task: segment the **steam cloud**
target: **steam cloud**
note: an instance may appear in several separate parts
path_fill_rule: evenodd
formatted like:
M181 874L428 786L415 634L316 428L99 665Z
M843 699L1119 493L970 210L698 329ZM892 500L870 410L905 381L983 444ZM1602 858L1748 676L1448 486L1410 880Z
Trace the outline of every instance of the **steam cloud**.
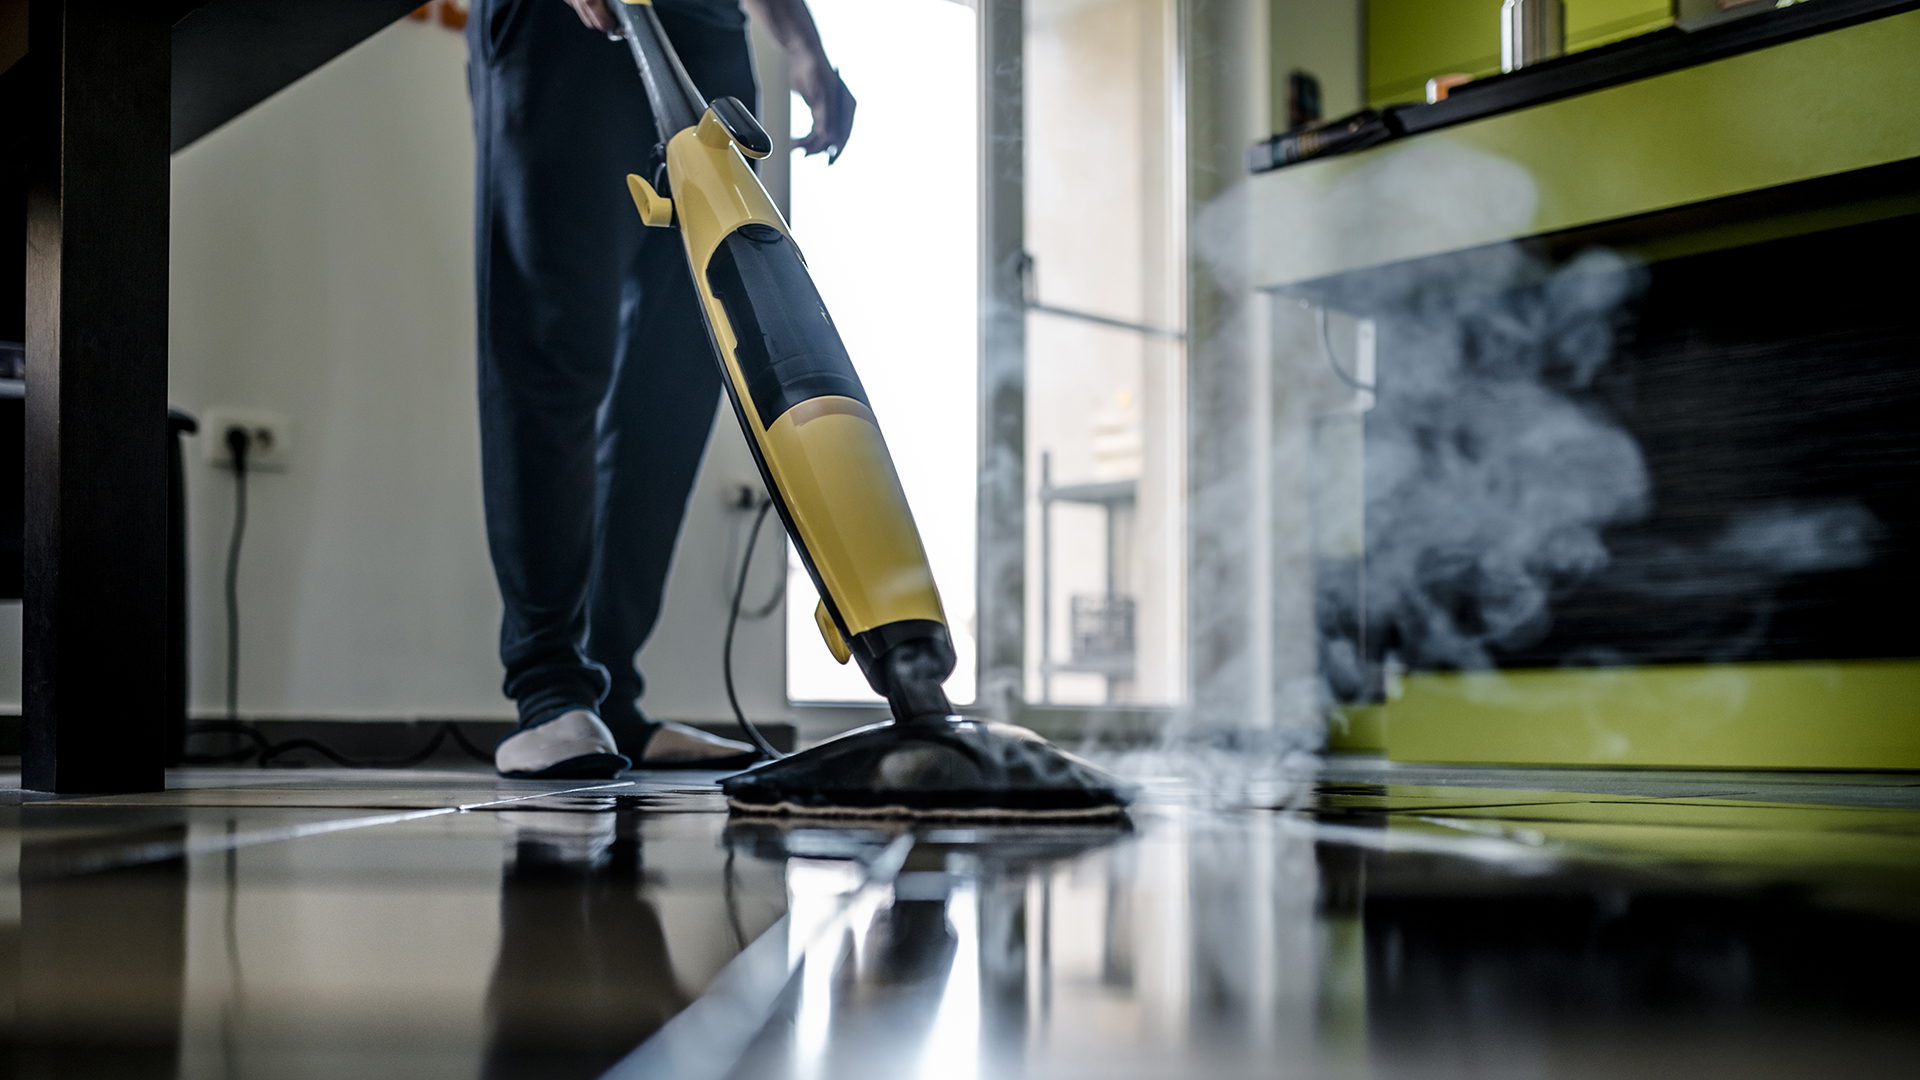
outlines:
M1865 507L1850 499L1823 506L1800 507L1784 504L1736 516L1718 536L1701 550L1673 545L1633 551L1632 574L1615 575L1611 583L1645 596L1696 597L1740 594L1771 587L1788 575L1849 569L1867 564L1874 557L1875 543L1885 531L1882 523Z
M1193 558L1207 563L1189 579L1192 701L1161 743L1188 755L1196 774L1223 789L1283 779L1300 730L1317 726L1334 687L1365 686L1355 642L1282 608L1298 601L1288 575L1312 577L1305 552L1307 483L1289 487L1308 452L1306 429L1329 416L1353 420L1354 392L1340 385L1284 300L1270 329L1249 329L1254 280L1298 280L1326 267L1367 266L1429 252L1462 252L1301 285L1301 295L1333 312L1376 316L1378 380L1364 423L1364 462L1349 479L1364 510L1364 585L1317 579L1310 588L1362 618L1375 660L1383 637L1400 660L1416 668L1490 669L1501 653L1540 643L1553 628L1554 598L1603 574L1609 589L1654 599L1764 594L1792 576L1862 567L1873 559L1884 526L1858 501L1785 502L1735 513L1707 540L1694 544L1610 539L1610 531L1646 518L1660 496L1638 440L1588 392L1613 356L1625 314L1650 281L1645 268L1612 251L1590 250L1557 267L1500 238L1529 232L1539 200L1531 178L1513 162L1465 146L1433 142L1382 155L1326 187L1237 184L1214 199L1190 222L1193 252L1227 301L1188 359L1196 369L1262 354L1253 337L1272 333L1272 433L1266 444L1275 551L1258 551L1245 508L1257 477L1229 454L1200 463L1187 506ZM1239 562L1275 565L1271 683L1262 690L1240 603L1252 579ZM1191 400L1188 419L1223 445L1241 445L1248 400L1229 378L1216 395ZM1725 643L1729 659L1759 643L1752 637ZM1289 657L1318 656L1317 675L1302 672ZM1589 649L1566 662L1609 662Z
M1612 252L1592 250L1555 270L1509 247L1468 273L1389 283L1398 314L1382 327L1383 374L1378 406L1366 416L1367 622L1391 630L1403 659L1418 666L1481 669L1495 666L1493 650L1533 645L1552 628L1552 595L1616 565L1607 584L1648 598L1746 594L1771 589L1790 575L1846 569L1870 562L1881 525L1867 508L1849 499L1811 507L1784 503L1735 515L1703 546L1669 544L1609 550L1603 530L1644 517L1655 496L1638 442L1614 418L1580 398L1613 351L1618 312L1644 288L1645 271ZM1342 641L1329 654L1336 664L1352 654Z
M1646 467L1636 441L1609 418L1566 393L1588 385L1612 350L1612 314L1639 288L1640 274L1617 256L1595 251L1550 274L1512 250L1498 265L1473 277L1426 284L1409 297L1411 314L1392 321L1381 350L1393 360L1377 408L1367 416L1366 467L1369 623L1393 625L1404 648L1420 663L1466 668L1492 667L1489 647L1535 641L1550 626L1549 599L1554 585L1595 573L1610 561L1600 530L1646 513L1650 491Z

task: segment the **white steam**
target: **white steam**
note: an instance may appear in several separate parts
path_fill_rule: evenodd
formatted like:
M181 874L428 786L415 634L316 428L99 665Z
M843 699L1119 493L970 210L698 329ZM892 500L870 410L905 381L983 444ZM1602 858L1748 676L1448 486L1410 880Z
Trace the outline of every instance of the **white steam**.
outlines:
M1764 594L1792 575L1846 569L1870 562L1881 523L1852 499L1805 506L1783 503L1730 515L1719 534L1703 545L1639 542L1609 548L1607 529L1644 518L1660 495L1635 438L1614 418L1582 394L1609 360L1622 307L1644 287L1645 271L1610 251L1591 250L1555 270L1511 247L1460 259L1439 273L1370 275L1374 295L1342 297L1344 302L1394 312L1382 321L1379 405L1365 417L1366 613L1368 627L1390 634L1402 659L1419 668L1485 669L1495 666L1497 650L1531 646L1551 630L1553 595L1603 574L1606 587L1649 599ZM1742 639L1713 650L1725 660L1750 651L1758 639Z
M1230 753L1257 747L1283 759L1294 720L1317 717L1330 697L1326 680L1353 687L1361 659L1340 628L1278 610L1330 585L1289 588L1289 567L1314 564L1292 556L1310 530L1306 483L1294 483L1312 424L1365 409L1359 462L1342 479L1364 511L1364 587L1332 582L1334 599L1354 606L1377 662L1382 645L1416 669L1488 669L1506 652L1539 644L1554 627L1554 601L1587 582L1649 602L1707 595L1762 597L1794 575L1839 571L1871 562L1882 525L1855 500L1778 504L1736 512L1704 543L1615 541L1659 506L1661 491L1636 438L1591 391L1650 276L1645 268L1611 251L1590 250L1558 266L1503 238L1529 232L1539 199L1530 176L1517 164L1464 146L1428 139L1343 169L1325 168L1229 189L1194 217L1190 240L1223 304L1190 356L1195 366L1269 366L1237 398L1223 380L1196 373L1189 415L1196 456L1189 506L1196 559L1192 584L1193 706L1166 744L1204 743ZM1244 333L1257 281L1320 280L1296 291L1317 306L1373 320L1378 360L1378 393L1357 395L1334 378L1318 342L1289 298L1274 305L1270 358ZM1240 593L1260 576L1244 568L1266 559L1275 579L1257 601L1272 608L1268 663L1249 655ZM1313 641L1323 670L1311 693L1287 678L1298 637ZM1262 482L1273 505L1264 537L1249 519L1248 505ZM1270 449L1265 469L1248 469L1233 444ZM1761 642L1753 636L1724 643L1727 657L1745 654ZM1587 649L1563 662L1605 662L1605 649ZM1243 435L1249 420L1274 426L1270 437Z
M1680 545L1643 546L1631 551L1630 572L1614 574L1609 583L1629 591L1653 597L1702 597L1746 594L1774 587L1786 576L1849 569L1870 563L1883 526L1869 510L1850 499L1821 506L1803 507L1781 504L1735 516L1713 540L1699 549Z
M1650 483L1637 442L1611 419L1564 392L1588 385L1612 348L1611 317L1636 288L1637 272L1617 256L1596 252L1536 281L1537 268L1516 255L1468 279L1446 279L1409 297L1415 314L1391 322L1381 338L1385 367L1380 405L1367 416L1365 476L1369 623L1391 623L1405 647L1421 663L1474 669L1492 666L1489 648L1535 641L1550 625L1549 599L1554 586L1595 573L1610 561L1601 530L1646 512Z

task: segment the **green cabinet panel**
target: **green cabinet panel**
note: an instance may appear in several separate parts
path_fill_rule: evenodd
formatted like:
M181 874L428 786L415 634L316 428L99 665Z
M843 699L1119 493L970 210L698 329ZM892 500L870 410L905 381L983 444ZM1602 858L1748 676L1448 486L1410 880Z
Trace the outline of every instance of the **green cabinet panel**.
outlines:
M1384 707L1386 747L1392 760L1553 765L1866 770L1920 770L1920 660L1770 663L1417 674L1404 678L1398 696Z
M1502 0L1372 0L1367 9L1367 92L1372 106L1424 99L1425 81L1436 76L1461 72L1482 77L1500 72L1501 50L1500 17ZM1671 4L1665 0L1566 0L1567 51L1576 52L1661 29L1673 23Z
M1500 72L1500 0L1370 0L1367 10L1367 86L1369 102L1375 106L1397 102L1423 100L1426 80L1442 74L1464 73L1482 76Z
M1255 235L1253 275L1260 286L1279 287L1338 273L1607 221L1920 157L1920 10L1394 142L1357 154L1324 159L1256 176L1249 183Z
M1334 752L1384 754L1388 751L1387 706L1382 704L1359 705L1345 704L1336 708L1329 717L1327 749Z

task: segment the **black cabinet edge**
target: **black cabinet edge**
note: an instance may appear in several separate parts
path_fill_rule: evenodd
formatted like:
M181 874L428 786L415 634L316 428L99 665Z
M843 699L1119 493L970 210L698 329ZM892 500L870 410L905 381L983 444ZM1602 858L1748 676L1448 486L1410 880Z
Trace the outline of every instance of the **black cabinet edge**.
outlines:
M1920 8L1920 0L1816 0L1690 32L1673 28L1552 60L1533 67L1460 85L1442 102L1391 106L1402 130L1409 136L1715 61Z

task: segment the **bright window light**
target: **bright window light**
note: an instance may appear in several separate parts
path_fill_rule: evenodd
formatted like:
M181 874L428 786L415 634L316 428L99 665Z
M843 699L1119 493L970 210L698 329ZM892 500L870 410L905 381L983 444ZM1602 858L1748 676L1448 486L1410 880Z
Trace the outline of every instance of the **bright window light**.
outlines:
M955 703L970 703L975 694L976 338L976 124L974 12L952 0L813 0L811 5L827 50L858 102L854 129L838 162L829 167L824 155L794 159L791 187L793 232L866 387L926 546L958 653L957 669L945 688ZM815 592L796 556L790 556L788 691L794 701L877 701L855 665L836 665L813 623ZM808 111L796 94L792 105L796 138L811 126Z

